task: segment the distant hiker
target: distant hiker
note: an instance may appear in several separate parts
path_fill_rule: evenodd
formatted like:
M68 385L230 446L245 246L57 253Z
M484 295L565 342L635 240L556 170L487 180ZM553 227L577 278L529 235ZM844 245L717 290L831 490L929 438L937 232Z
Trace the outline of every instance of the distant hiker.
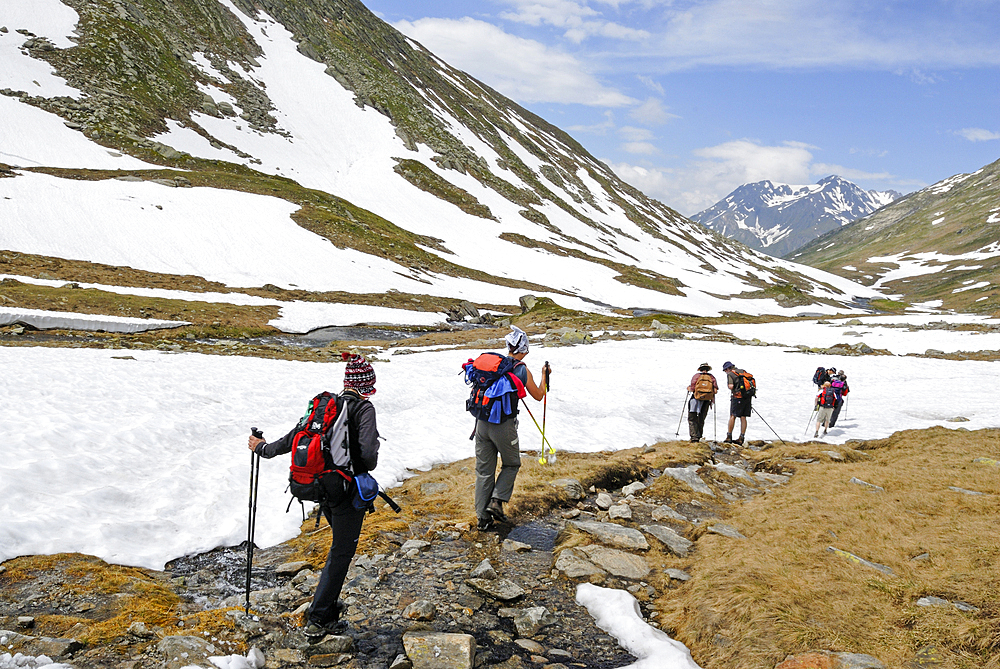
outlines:
M814 438L819 437L819 429L822 424L824 430L822 435L827 436L827 431L830 426L830 421L836 405L837 400L835 392L831 389L831 382L827 381L823 385L819 393L816 398L814 408L817 413L817 420L815 429Z
M687 390L691 395L688 405L689 436L691 442L698 442L702 438L704 425L710 408L714 403L715 395L720 391L716 378L710 373L711 367L707 362L701 364L698 368L698 372L693 376Z
M505 339L508 349L508 356L491 352L485 353L463 365L466 372L466 379L472 386L472 394L467 402L467 408L476 418L475 437L476 465L475 504L479 530L491 529L495 522L508 522L502 505L510 500L520 465L517 412L519 400L527 394L539 402L545 395L545 389L536 384L531 373L522 361L529 351L528 334L512 325ZM545 379L550 370L547 363L542 367L541 378ZM496 473L498 454L501 461L500 473Z
M753 375L742 369L736 368L732 362L726 361L722 366L727 375L727 385L731 392L730 418L728 422L727 435L724 443L744 444L747 427L747 418L751 415L752 407L752 400L756 393L756 385ZM741 433L737 439L731 438L737 417L740 419Z
M251 435L248 447L264 459L291 452L297 434L322 419L317 404L329 405L327 401L336 403L337 415L346 410L346 449L350 461L344 466L334 466L328 442L322 452L327 470L318 481L329 494L328 501L321 501L319 511L326 519L332 530L331 545L307 617L306 636L314 638L346 631L346 623L339 619L346 606L338 600L346 575L355 552L367 508L357 509L353 487L344 483L353 476L374 470L378 462L379 440L375 408L368 398L375 394L376 375L372 367L363 356L343 352L342 357L347 361L344 380L344 389L341 395L321 394L310 403L307 413L294 428L278 440L268 443L263 439ZM310 444L301 438L295 452L306 450ZM332 425L322 435L322 439L328 441L336 426ZM294 493L295 483L290 483ZM343 430L343 422L338 426Z
M814 373L812 380L812 383L817 386L817 389L821 388L824 383L830 380L829 375L825 367L826 366L819 366Z
M836 405L832 414L829 425L831 428L835 426L841 410L850 391L847 381L847 375L842 369L831 381L831 387L837 397Z

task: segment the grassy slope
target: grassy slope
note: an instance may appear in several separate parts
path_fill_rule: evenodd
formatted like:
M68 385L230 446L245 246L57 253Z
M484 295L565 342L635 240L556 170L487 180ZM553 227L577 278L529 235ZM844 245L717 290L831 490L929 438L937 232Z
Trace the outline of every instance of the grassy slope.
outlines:
M1000 224L986 221L1000 206L1000 161L996 161L944 193L935 194L932 187L915 193L847 226L821 237L792 255L790 259L838 274L870 286L886 271L896 267L895 263L869 262L869 258L904 253L936 252L949 255L970 253L1000 240ZM1000 272L1000 257L981 261L954 261L943 263L941 272L889 282L888 292L901 294L907 302L942 299L945 307L963 311L992 312L1000 309L1000 292L995 282ZM987 290L954 291L968 282L991 281L995 283ZM948 271L962 266L977 268ZM854 266L856 270L847 270L844 266ZM937 224L931 223L941 218L945 219ZM975 301L986 295L988 300Z

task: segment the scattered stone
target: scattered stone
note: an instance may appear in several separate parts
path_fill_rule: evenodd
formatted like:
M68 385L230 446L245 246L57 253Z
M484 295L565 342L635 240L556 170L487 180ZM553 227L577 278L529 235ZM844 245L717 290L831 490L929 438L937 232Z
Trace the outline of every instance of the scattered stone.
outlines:
M406 606L402 613L403 617L412 620L430 621L434 619L437 613L437 609L432 602L425 600L418 600Z
M530 639L521 639L517 639L512 643L531 653L540 655L544 653L545 650L543 646L537 642Z
M311 564L304 561L296 561L294 562L284 563L275 568L275 574L283 576L294 576L306 569L311 569Z
M811 651L799 655L787 657L784 661L776 665L775 669L886 669L885 664L873 657L866 655L847 653L835 653L828 651Z
M609 519L614 520L623 519L627 520L632 518L632 512L631 507L627 504L622 503L622 504L613 505L608 508L608 515Z
M633 554L614 549L596 545L591 545L579 548L593 563L615 576L636 580L646 577L650 573L650 568L644 558Z
M983 496L988 494L964 489L959 487L949 486L949 490L959 493L968 495L977 496Z
M832 547L827 548L828 551L845 558L857 564L871 568L887 575L895 575L892 569L886 566L866 560L849 552Z
M573 548L568 548L559 552L554 563L554 568L561 572L569 578L584 578L592 576L605 574L604 570L590 562L585 554Z
M309 656L318 655L336 655L344 653L350 653L353 649L353 638L349 636L327 635L319 642L308 646L305 651Z
M695 492L714 497L715 495L712 491L697 474L698 465L691 465L687 467L681 467L667 468L663 470L663 474L681 481L689 485Z
M933 596L925 596L916 601L916 606L927 607L950 607L951 603L949 600Z
M532 607L519 610L513 617L513 622L520 638L535 636L543 628L557 623L557 618L544 607Z
M606 510L610 508L613 504L613 500L611 496L607 493L601 492L597 497L595 501L595 505L602 510Z
M289 664L296 665L305 663L307 658L304 652L298 649L284 648L275 648L269 652L269 660L273 666L284 666Z
M412 669L472 669L476 645L475 640L471 635L427 632L408 632L403 635L403 643L406 653L412 664Z
M502 550L509 552L528 552L532 550L532 546L530 544L524 543L510 539L505 539L502 544Z
M423 551L430 547L430 542L421 540L409 539L401 546L400 551L405 553L411 550Z
M473 578L495 580L497 577L497 573L488 558L482 561L469 575Z
M652 511L651 515L653 520L657 522L668 518L676 521L689 522L687 518L666 505L661 505Z
M578 480L569 478L562 478L551 481L549 485L561 490L565 493L570 500L581 500L584 496L584 490L582 485Z
M503 601L509 601L517 599L525 595L526 591L520 586L508 579L498 579L470 578L465 581L465 583L476 590L493 598Z
M156 649L165 659L164 668L169 669L179 669L198 662L208 665L207 657L219 654L214 645L198 637L192 636L169 636L164 638L157 644Z
M24 629L30 629L34 627L35 623L35 618L31 616L19 616L17 619L17 624L19 628Z
M154 631L149 629L145 623L141 621L136 621L131 624L128 629L128 633L143 639L147 639L155 637L156 635Z
M973 463L978 463L990 465L996 467L1000 467L1000 461L990 458L984 457L980 457L973 460Z
M666 546L673 554L683 558L688 556L693 543L668 527L657 525L642 525L641 530L653 536Z
M842 454L836 451L828 450L821 453L827 456L832 460L838 462L844 462L845 458Z
M448 482L431 482L427 483L421 484L420 489L422 494L426 496L447 492L450 488Z
M684 582L690 580L691 576L684 571L679 569L671 568L664 571L670 578L674 580L678 580Z
M647 487L645 484L639 481L637 481L622 487L622 495L625 496L634 495L641 491L646 489Z
M862 486L868 488L872 492L884 492L884 488L864 481L853 476L849 481L849 483Z
M739 532L736 528L724 523L716 523L708 527L708 532L735 539L745 539L746 537Z
M960 423L965 422L969 422L970 419L967 418L962 416L957 416L946 420L946 422Z
M649 545L642 533L634 529L625 527L614 523L606 523L591 521L581 521L573 520L568 521L567 525L592 535L602 543L620 548L631 550L648 550Z

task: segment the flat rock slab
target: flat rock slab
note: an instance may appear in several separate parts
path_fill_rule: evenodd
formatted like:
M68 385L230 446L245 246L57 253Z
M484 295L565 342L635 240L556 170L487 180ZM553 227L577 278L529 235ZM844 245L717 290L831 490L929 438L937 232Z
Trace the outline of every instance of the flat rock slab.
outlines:
M688 484L695 492L714 497L715 495L712 491L698 475L696 471L700 468L696 465L689 465L691 466L681 468L677 467L664 469L663 474Z
M759 481L779 485L787 483L790 479L790 476L779 474L774 474L766 472L755 472L753 476Z
M720 463L713 465L717 470L730 476L736 478L740 478L748 480L752 480L752 478L747 471L739 467L720 462Z
M873 492L884 492L884 488L864 481L856 477L852 477L849 481L849 483L857 485L864 487Z
M662 505L651 511L652 519L657 522L665 519L669 519L684 522L690 522L687 517L675 511L670 506Z
M466 580L466 584L478 591L491 597L503 601L509 601L517 599L525 595L526 591L520 586L508 579L493 579L471 578Z
M727 524L721 523L717 523L708 527L708 532L735 539L745 539L746 537L740 533L737 529Z
M690 575L684 571L679 569L670 568L665 570L665 572L670 578L674 580L678 580L683 582L691 579Z
M650 568L645 559L639 556L616 549L595 545L579 547L579 550L587 555L590 561L615 576L635 580L644 578L650 573Z
M608 515L609 519L614 520L622 519L627 520L632 518L632 508L627 504L622 503L622 504L613 505L608 508Z
M639 481L637 481L622 487L622 495L625 496L634 495L646 489L647 486L643 483Z
M959 493L974 496L984 496L988 494L986 493L974 491L952 486L949 486L949 490Z
M301 561L284 563L275 568L275 573L279 575L288 576L293 576L306 569L311 569L311 565L309 562Z
M413 669L472 669L476 644L474 638L467 634L408 632L403 635L403 643L406 654L412 663Z
M985 464L996 467L1000 467L1000 460L996 459L985 457L974 458L973 462L976 463Z
M643 525L640 529L654 537L666 546L671 552L679 557L687 557L693 544L693 543L682 536L670 528L658 525Z
M642 533L632 528L628 528L614 523L605 523L593 521L579 521L573 520L566 524L595 537L600 542L607 545L629 550L649 550L649 545Z
M600 575L605 574L604 570L592 563L586 554L573 548L561 550L555 559L554 567L569 578L585 578L594 575Z
M849 552L831 546L827 549L828 551L845 558L857 564L871 568L887 575L894 575L893 571L890 567L866 560Z

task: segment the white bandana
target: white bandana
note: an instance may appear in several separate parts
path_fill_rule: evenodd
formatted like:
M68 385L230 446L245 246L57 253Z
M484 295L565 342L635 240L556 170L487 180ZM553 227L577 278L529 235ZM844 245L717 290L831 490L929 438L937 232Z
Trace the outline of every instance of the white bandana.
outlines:
M512 332L508 333L505 337L509 349L512 354L527 353L529 349L529 342L528 337L524 331L517 327L512 325L511 328Z

